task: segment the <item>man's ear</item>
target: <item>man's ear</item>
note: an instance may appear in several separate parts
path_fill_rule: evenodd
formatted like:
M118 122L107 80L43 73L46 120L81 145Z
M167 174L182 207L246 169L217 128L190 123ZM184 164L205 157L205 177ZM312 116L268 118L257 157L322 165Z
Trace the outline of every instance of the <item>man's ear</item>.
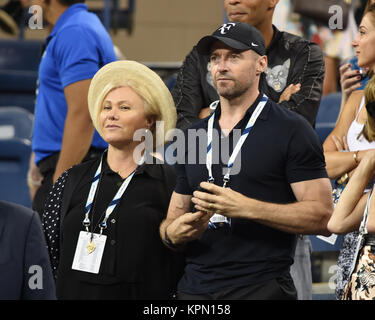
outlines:
M267 56L259 56L256 63L256 74L259 75L267 70L268 65L268 61Z
M269 0L269 8L267 9L272 10L276 7L276 6L279 1L280 0Z

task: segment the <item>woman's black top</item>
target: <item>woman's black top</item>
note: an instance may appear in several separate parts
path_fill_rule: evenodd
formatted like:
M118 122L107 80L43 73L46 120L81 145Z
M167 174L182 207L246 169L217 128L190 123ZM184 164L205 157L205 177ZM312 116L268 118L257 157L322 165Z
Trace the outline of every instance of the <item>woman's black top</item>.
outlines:
M183 268L182 257L164 246L159 235L159 225L166 216L171 195L175 186L175 176L171 167L163 164L145 164L137 170L124 194L107 221L108 228L103 231L107 238L99 272L98 274L72 270L72 264L80 232L85 230L82 223L85 215L85 207L92 180L101 159L96 159L74 167L63 174L55 184L45 208L43 221L53 267L57 278L57 298L62 299L166 299L171 298ZM98 223L103 220L104 213L123 181L122 177L110 169L104 156L101 176L90 215L91 225L95 233L99 233Z

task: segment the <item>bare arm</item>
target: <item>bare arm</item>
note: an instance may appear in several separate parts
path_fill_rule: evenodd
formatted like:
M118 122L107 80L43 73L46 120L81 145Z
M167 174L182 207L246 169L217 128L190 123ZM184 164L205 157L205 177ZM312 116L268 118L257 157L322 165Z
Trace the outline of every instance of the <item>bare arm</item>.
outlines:
M341 138L347 135L347 133L352 122L355 118L359 104L363 95L363 91L356 91L351 95L340 116L333 131L329 134L324 143L323 146L327 172L330 178L337 178L350 171L356 168L357 164L355 161L353 156L354 152L342 152L336 148L337 146L333 137ZM358 162L361 160L365 152L363 151L358 153Z
M89 113L87 99L88 90L91 80L91 79L79 81L65 87L64 92L68 107L67 116L65 122L64 131L61 150L52 182L55 182L62 173L73 165L80 163L89 150L94 132L94 128Z
M369 181L373 177L375 166L375 150L368 152L355 171L341 195L330 220L328 224L328 227L331 232L338 233L347 233L358 229L362 218L368 195L363 193ZM369 220L369 224L371 231L373 224L373 214L371 214L374 210L375 202L372 206L370 205L371 210Z
M329 179L323 178L290 184L297 200L295 203L285 204L279 204L264 202L247 197L229 188L222 188L206 182L201 182L201 187L213 193L212 195L203 192L195 191L193 200L198 210L210 210L210 202L213 206L212 209L217 213L232 218L241 218L250 219L285 232L303 234L320 234L329 235L327 228L327 224L333 209L331 194L331 188Z
M173 192L168 211L167 218L160 224L160 234L163 241L165 244L165 236L166 232L173 244L178 245L183 245L198 238L207 228L209 220L212 215L206 212L199 211L194 213L189 213L191 197L190 195L184 195Z
M29 168L27 176L27 183L29 188L30 198L32 202L33 200L35 195L40 186L43 179L43 177L40 172L38 167L36 166L35 161L35 154L36 153L32 152L30 157L29 164Z

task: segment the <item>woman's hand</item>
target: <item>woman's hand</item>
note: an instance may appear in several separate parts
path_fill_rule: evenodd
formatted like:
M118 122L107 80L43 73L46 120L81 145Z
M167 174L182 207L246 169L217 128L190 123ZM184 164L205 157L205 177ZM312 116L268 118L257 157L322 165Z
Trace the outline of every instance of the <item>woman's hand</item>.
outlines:
M349 151L349 148L348 148L346 136L344 136L341 138L337 137L334 135L331 136L331 137L337 149L337 151Z
M356 90L362 86L361 79L361 71L359 70L355 70L351 69L351 65L350 63L342 65L339 69L340 75L340 82L342 90L343 100L346 101L350 94L355 90Z

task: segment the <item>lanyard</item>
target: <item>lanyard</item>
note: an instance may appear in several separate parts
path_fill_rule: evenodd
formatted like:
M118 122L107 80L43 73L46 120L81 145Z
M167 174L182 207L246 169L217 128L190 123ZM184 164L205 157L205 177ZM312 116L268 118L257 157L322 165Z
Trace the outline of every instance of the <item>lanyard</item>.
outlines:
M131 181L135 173L138 169L144 162L144 155L138 165L136 169L125 179L117 192L107 208L105 212L105 216L102 222L99 223L100 229L100 234L102 234L103 229L107 229L107 222L108 218L114 210ZM89 232L88 228L91 223L89 218L89 214L91 210L94 199L97 189L101 174L102 164L104 153L94 176L90 189L85 208L85 217L83 221L83 224L87 232Z
M230 174L235 160L242 147L242 146L250 132L268 100L268 96L264 95L263 96L254 111L241 135L241 136L234 149L229 159L227 166L227 171L223 178L223 187L227 187L226 186L230 179ZM206 165L208 172L208 182L212 183L214 180L212 172L212 143L213 127L215 112L214 112L209 119L208 123L207 142L207 146Z

